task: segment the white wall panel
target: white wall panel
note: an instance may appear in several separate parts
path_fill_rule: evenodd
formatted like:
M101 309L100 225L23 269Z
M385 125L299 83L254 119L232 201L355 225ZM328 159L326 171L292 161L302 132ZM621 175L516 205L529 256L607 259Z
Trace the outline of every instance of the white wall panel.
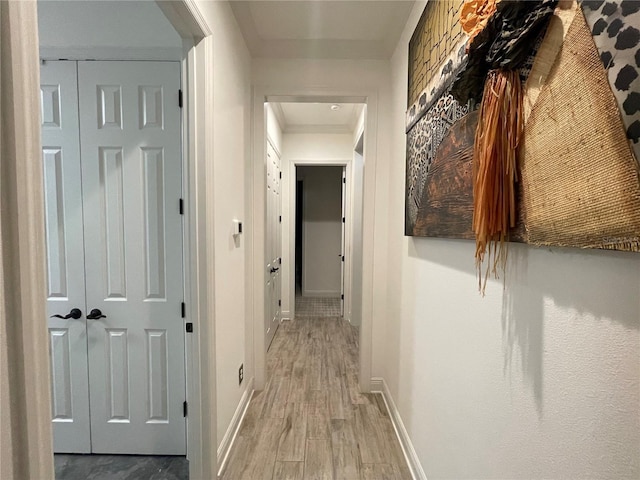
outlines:
M158 128L163 129L164 125L163 102L164 98L163 93L163 88L160 86L148 86L139 86L139 97L140 107L139 111L140 117L140 128Z
M47 237L47 262L48 284L48 298L66 299L68 290L67 273L67 256L64 196L63 169L62 149L58 147L43 147L44 186L45 200L45 229Z
M167 344L167 334L166 330L146 330L146 339L148 379L148 389L147 393L148 405L148 418L147 423L168 423L168 367Z
M108 422L113 422L118 423L123 422L128 423L130 419L129 370L129 349L127 333L127 329L105 329L106 337L107 383L108 418ZM94 391L91 395L100 395L100 392Z
M122 110L122 91L120 85L100 85L97 87L98 117L98 128L112 128L123 129Z
M141 147L143 166L144 190L145 242L145 273L146 299L165 300L166 272L165 260L166 256L165 245L165 214L164 207L165 203L164 172L164 152L162 148L150 147Z
M64 422L73 421L72 387L71 382L70 348L69 335L69 329L57 329L51 328L49 331L49 345L51 357L52 413L53 422Z
M99 147L100 175L100 184L103 191L102 210L101 215L104 220L106 274L107 276L105 298L113 299L126 297L125 235L124 226L123 157L122 147Z
M61 128L61 116L60 93L60 85L41 85L41 110L42 128Z

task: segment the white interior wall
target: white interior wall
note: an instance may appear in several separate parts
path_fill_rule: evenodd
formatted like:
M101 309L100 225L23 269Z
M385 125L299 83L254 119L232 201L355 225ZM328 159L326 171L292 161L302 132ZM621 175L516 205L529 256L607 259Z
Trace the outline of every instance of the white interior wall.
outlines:
M254 374L253 355L253 336L252 297L248 275L250 268L245 268L250 242L247 230L237 237L233 237L233 220L238 219L249 224L251 202L246 197L250 183L250 57L228 2L211 2L198 0L197 5L214 34L213 105L202 106L213 110L214 123L212 132L214 149L213 158L208 160L214 164L214 188L215 204L212 214L214 221L214 236L211 240L215 257L215 304L217 399L217 444L221 443L242 397ZM238 382L238 369L244 362L244 380L241 386Z
M298 167L303 184L303 214L302 219L303 225L302 268L302 296L329 297L339 297L341 293L342 213L342 179L343 167Z
M295 191L291 192L289 187L291 175L295 175L294 165L296 161L311 162L334 161L348 161L352 156L352 135L348 134L304 133L283 134L282 167L283 174L282 205L282 214L283 218L282 229L282 254L283 262L282 281L283 288L296 280L290 276L291 269L286 267L296 260L289 255L293 240L287 233L293 230L295 219L289 209ZM283 318L290 318L293 303L296 299L291 296L290 289L282 288L282 312Z
M143 50L153 56L162 49L172 51L177 55L175 59L179 59L182 47L182 40L154 1L76 1L38 0L39 39L41 48L61 54L66 58L71 58L76 50L98 49L96 55L88 58L100 58L103 54L103 48L108 47L126 57L126 51Z
M363 203L364 153L364 140L367 110L365 105L356 123L353 138L352 182L351 199L353 220L350 226L351 230L351 261L348 265L352 282L352 288L350 297L345 304L348 320L355 326L360 326L362 319L362 278L363 256L362 242L363 232Z
M283 146L283 137L282 128L273 110L273 108L270 103L266 103L265 106L266 116L267 134L269 139L272 143L272 146L276 149L278 153L282 156Z
M350 263L352 283L351 298L348 299L346 306L348 314L347 317L353 326L360 326L362 319L362 277L363 255L362 246L363 192L363 171L364 167L363 144L359 139L363 139L364 134L363 127L357 130L361 136L355 140L352 165L353 190L352 188L353 221L351 225L352 231L351 240L352 238L351 253L352 262ZM365 112L363 112L362 118L364 119Z
M500 281L489 282L485 299L478 295L474 264L474 242L403 237L405 150L404 117L407 101L407 44L426 2L420 0L415 7L391 62L392 82L392 142L388 216L377 217L389 231L387 258L388 277L376 277L375 282L385 285L389 304L383 373L428 479L565 478L636 478L640 477L640 268L640 254L543 248L514 244L509 245L509 267L504 290Z

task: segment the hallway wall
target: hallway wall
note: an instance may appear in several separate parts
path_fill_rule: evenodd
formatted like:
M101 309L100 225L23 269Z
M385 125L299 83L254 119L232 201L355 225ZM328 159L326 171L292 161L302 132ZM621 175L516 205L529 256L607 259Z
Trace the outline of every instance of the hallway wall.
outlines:
M392 141L388 215L381 211L376 219L388 226L387 276L375 278L389 300L383 374L429 480L449 478L501 479L506 478L638 478L640 470L640 255L631 253L532 247L511 243L505 289L500 281L490 281L485 299L479 296L474 264L474 243L466 241L403 237L405 142L404 125L407 82L407 44L426 2L420 1L416 5L391 62L392 82Z
M272 143L272 145L282 157L283 143L283 136L282 129L277 117L274 112L272 105L266 102L265 107L267 120L266 122L267 134Z
M214 115L213 138L214 151L212 160L214 171L214 238L210 239L214 250L215 268L215 305L217 400L217 445L221 443L250 379L254 376L253 353L253 333L252 301L245 266L248 243L248 234L233 237L233 219L249 223L250 213L246 197L249 185L250 139L250 57L228 2L213 2L198 0L197 5L214 34L213 105L205 108L213 108ZM244 362L244 381L242 385L238 385L238 369Z
M155 2L143 1L132 1L102 0L86 2L68 0L62 1L39 0L38 5L39 38L41 47L63 54L65 58L73 57L76 50L98 49L90 58L100 58L103 51L101 47L108 47L122 55L121 59L126 59L131 51L144 51L152 57L157 53L170 51L175 52L175 60L181 59L182 40Z
M341 293L341 261L340 256L342 249L342 175L343 167L299 167L300 172L297 178L302 178L304 183L303 202L302 291L303 296L332 297L339 297Z

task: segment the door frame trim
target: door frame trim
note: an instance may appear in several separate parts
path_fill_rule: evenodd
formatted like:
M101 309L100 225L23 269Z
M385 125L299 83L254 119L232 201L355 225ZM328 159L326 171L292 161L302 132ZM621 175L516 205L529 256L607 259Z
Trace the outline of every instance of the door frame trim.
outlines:
M216 401L214 275L213 251L207 248L206 238L213 238L213 139L209 133L213 126L213 35L194 0L156 0L157 4L183 39L182 74L182 87L187 99L182 114L182 142L185 209L183 246L185 258L185 300L187 304L187 318L194 322L194 330L186 344L188 372L186 376L189 413L187 420L187 455L190 460L190 478L216 478L217 471L216 446ZM10 364L23 366L26 379L34 378L28 385L15 385L16 388L26 388L33 393L26 396L26 411L32 435L27 435L18 447L40 455L31 455L31 471L45 471L52 465L51 450L42 448L43 441L51 445L50 395L45 398L37 393L44 393L44 387L39 390L34 384L43 385L43 372L49 377L48 348L41 348L45 334L25 334L23 338L23 347L10 356ZM26 259L20 270L20 283L23 287L22 312L37 312L24 318L34 318L33 322L23 322L22 333L27 333L32 327L41 331L41 314L45 307L43 282L45 259L45 242L20 242L19 259ZM16 229L24 238L42 238L43 226L40 219L45 199L40 175L29 172L27 167L18 171L24 180L20 192L23 215L16 215ZM21 104L25 116L39 115L39 102L35 101L36 97ZM32 152L41 150L41 142L38 134L30 147ZM37 66L38 51L34 48L29 54L33 56L30 68ZM28 299L42 296L41 302ZM8 247L5 255L13 254Z
M216 451L217 420L215 338L214 251L207 247L207 238L213 238L214 221L213 162L213 136L209 134L213 127L213 81L214 51L212 31L203 17L194 0L155 0L158 6L178 33L183 38L182 83L184 106L182 113L183 193L185 202L183 247L186 314L185 322L191 321L194 325L193 332L185 336L187 402L189 406L187 420L187 454L190 478L217 478L217 457L210 453Z
M288 162L288 170L282 175L287 183L288 195L288 213L283 216L283 224L287 222L287 233L289 240L288 258L283 258L283 263L288 262L289 282L282 288L287 288L289 295L289 319L295 318L295 234L296 204L296 184L298 167L320 167L325 166L344 167L346 180L346 188L345 197L342 201L345 209L345 251L341 252L345 255L344 270L344 304L345 308L344 319L351 323L350 310L346 308L351 305L352 279L352 251L353 207L352 197L353 193L352 182L352 159L334 159L330 160L312 159L306 159L300 160L292 159Z
M360 339L359 383L361 392L370 392L373 349L373 304L375 201L377 142L378 91L374 89L343 89L315 87L282 87L256 84L253 88L252 111L252 164L249 170L251 189L246 203L252 206L248 243L251 247L248 260L252 273L247 283L252 292L246 297L252 301L246 306L253 315L253 337L255 372L255 390L263 390L266 383L266 352L264 346L265 332L266 298L264 282L264 270L266 255L265 229L266 221L266 161L267 123L265 103L274 102L362 103L366 105L365 131L372 133L365 136L364 155L366 163L363 180L363 207L362 250L363 258Z

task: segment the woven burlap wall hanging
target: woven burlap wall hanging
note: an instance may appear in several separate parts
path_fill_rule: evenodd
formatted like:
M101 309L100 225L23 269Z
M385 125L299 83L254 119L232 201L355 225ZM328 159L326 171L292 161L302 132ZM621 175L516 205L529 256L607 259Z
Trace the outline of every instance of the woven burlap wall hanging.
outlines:
M497 255L489 261L484 257L483 278L488 268L499 273L500 247L510 241L553 246L640 251L640 169L636 155L638 138L634 137L636 114L640 117L640 108L633 102L640 97L638 67L633 61L639 48L629 25L619 20L640 16L640 7L632 13L624 2L609 2L608 11L599 10L599 2L549 1L529 2L495 1L497 9L480 29L474 27L472 43L464 32L465 17L471 8L487 7L491 0L429 2L410 45L410 103L407 113L407 150L405 235L476 239L479 248ZM480 239L476 213L492 204L493 192L478 208L479 176L478 132L486 131L488 120L508 108L512 114L492 127L498 139L510 136L503 126L509 117L521 124L520 136L511 145L516 156L511 180L501 174L487 188L503 189L505 181L513 181L513 211L505 210L507 229ZM496 78L508 78L518 90L522 104L517 106L512 91L495 114L481 107L482 97L496 93ZM437 67L430 55L427 69L418 72L425 44L447 46ZM517 29L526 29L538 21L525 44L515 45L509 40ZM599 33L609 28L608 43L598 38ZM609 56L615 45L625 51ZM534 20L519 20L527 13ZM426 30L435 21L439 28ZM523 4L527 12L515 12ZM442 25L449 22L451 33ZM482 56L473 55L483 47ZM519 61L508 67L517 55ZM417 94L417 84L424 88ZM493 165L486 169L493 175ZM501 204L510 200L506 194ZM481 23L472 18L471 25Z

